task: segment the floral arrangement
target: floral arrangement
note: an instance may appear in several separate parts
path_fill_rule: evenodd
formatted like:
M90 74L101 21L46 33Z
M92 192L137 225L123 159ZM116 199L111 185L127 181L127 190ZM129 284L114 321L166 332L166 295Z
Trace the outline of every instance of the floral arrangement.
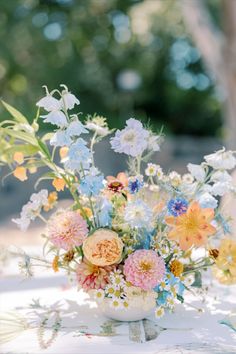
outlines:
M109 129L105 118L97 115L83 119L81 114L70 113L81 102L62 84L62 89L49 92L46 86L46 95L37 102L38 111L35 119L31 123L18 111L5 102L2 103L15 120L4 120L0 127L1 164L10 166L12 174L21 181L26 181L30 173L35 173L39 168L47 166L34 187L38 188L41 181L47 179L51 180L53 191L43 189L32 195L28 203L23 207L19 218L13 220L24 232L32 221L40 217L46 224L44 235L45 240L44 251L45 257L35 258L24 254L20 266L28 275L32 275L32 268L35 260L57 272L62 270L75 277L78 287L93 293L97 300L108 299L112 308L125 310L133 306L149 306L151 302L156 305L155 315L160 318L167 310L173 311L176 303L184 301L185 291L191 291L191 287L201 287L201 271L211 267L215 276L224 284L236 284L236 241L230 235L230 217L224 216L219 206L219 198L229 192L235 193L236 189L228 172L236 166L235 153L224 149L204 157L204 161L199 165L189 163L187 167L189 173L182 176L174 171L165 174L160 166L150 161L153 154L159 151L163 138L162 134L155 134L138 120L131 118L127 120L125 128L115 132ZM105 176L95 167L94 156L94 148L103 138L112 134L110 141L111 147L116 153L128 156L128 170L115 176ZM53 210L58 202L58 192L63 193L67 188L72 198L70 208ZM54 127L52 132L40 136L38 123L40 119Z

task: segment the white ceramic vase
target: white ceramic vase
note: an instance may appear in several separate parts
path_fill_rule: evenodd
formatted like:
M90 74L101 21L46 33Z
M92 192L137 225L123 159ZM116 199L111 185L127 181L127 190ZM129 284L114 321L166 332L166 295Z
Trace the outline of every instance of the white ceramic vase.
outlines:
M140 297L136 297L134 300L129 302L130 304L128 308L123 308L121 307L117 309L112 307L111 305L112 301L112 299L108 298L104 298L102 302L98 302L100 303L98 305L102 314L111 319L113 319L119 321L138 321L148 317L149 316L153 314L155 309L156 305L155 299L152 297L148 299L146 298L144 299L141 295Z

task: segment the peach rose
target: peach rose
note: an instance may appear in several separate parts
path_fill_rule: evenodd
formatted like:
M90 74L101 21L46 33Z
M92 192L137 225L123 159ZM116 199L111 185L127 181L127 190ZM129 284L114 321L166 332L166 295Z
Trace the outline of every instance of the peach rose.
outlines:
M120 261L122 256L123 244L122 240L119 237L117 233L111 230L105 229L97 229L92 235L87 237L83 244L83 250L84 254L88 261L95 265L100 266L106 266L121 262Z

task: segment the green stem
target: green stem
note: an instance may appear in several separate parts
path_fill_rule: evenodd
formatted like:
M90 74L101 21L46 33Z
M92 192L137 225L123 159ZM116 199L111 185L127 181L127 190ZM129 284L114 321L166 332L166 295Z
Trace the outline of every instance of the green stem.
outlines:
M212 264L204 265L203 265L199 267L194 268L191 270L190 270L183 272L183 275L190 274L188 273L193 273L198 270L203 269L205 269L215 264L213 262Z

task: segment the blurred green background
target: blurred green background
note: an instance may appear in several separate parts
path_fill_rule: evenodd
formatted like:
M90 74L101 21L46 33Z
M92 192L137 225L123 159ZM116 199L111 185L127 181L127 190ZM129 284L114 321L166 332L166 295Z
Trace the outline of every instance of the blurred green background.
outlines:
M110 126L121 127L127 118L134 116L159 128L163 125L165 133L170 134L222 137L221 103L222 97L204 66L199 52L186 30L178 1L172 0L12 0L0 2L0 96L23 112L27 116L32 119L36 111L35 102L45 94L41 86L45 84L52 90L62 83L66 84L72 92L78 96L81 102L80 109L84 114L96 112L108 118ZM206 4L215 21L219 22L219 0L208 0ZM7 114L1 110L0 120L7 118Z

